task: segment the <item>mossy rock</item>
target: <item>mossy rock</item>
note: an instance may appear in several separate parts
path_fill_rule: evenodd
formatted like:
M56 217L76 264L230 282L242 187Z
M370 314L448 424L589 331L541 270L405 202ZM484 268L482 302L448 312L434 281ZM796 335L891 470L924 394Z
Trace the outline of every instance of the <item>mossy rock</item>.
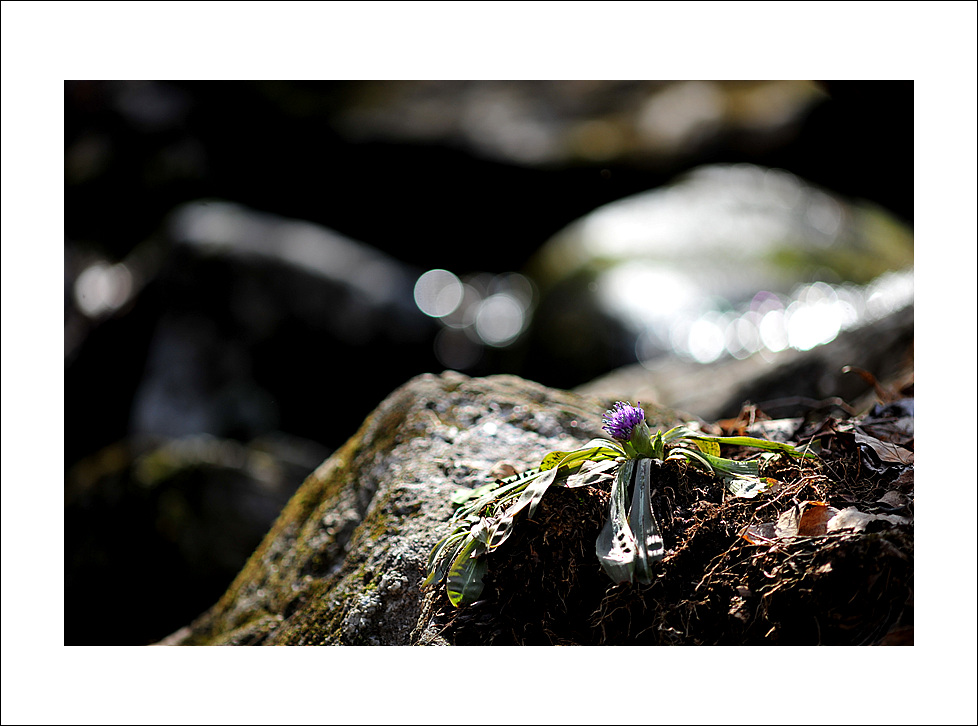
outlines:
M453 608L441 585L422 589L430 548L447 533L453 491L482 484L490 472L534 467L548 451L572 449L601 433L601 417L609 402L551 389L509 375L477 379L450 372L417 377L390 395L363 424L357 433L305 481L223 598L195 621L162 642L168 644L345 644L349 645L872 643L912 626L913 527L911 465L908 494L912 516L900 526L778 541L772 546L758 546L741 537L747 524L776 516L794 501L873 502L894 487L897 469L867 478L856 448L830 450L824 459L811 462L779 456L763 472L780 482L776 491L753 499L732 499L718 480L677 461L662 467L653 496L668 550L651 585L615 585L602 573L593 547L607 513L608 492L598 487L579 489L552 488L531 519L519 520L510 541L491 554L481 601ZM645 406L650 427L664 429L688 419L682 412ZM907 471L901 470L900 486L907 490Z
M547 451L573 447L599 434L604 402L546 388L510 375L478 379L448 372L417 377L390 395L339 450L307 478L221 600L190 625L163 641L170 644L408 644L422 619L423 594L420 589L430 548L441 538L452 511L450 496L457 487L481 484L493 466L504 460L520 470L534 466ZM663 411L661 425L672 425L678 420L672 411Z

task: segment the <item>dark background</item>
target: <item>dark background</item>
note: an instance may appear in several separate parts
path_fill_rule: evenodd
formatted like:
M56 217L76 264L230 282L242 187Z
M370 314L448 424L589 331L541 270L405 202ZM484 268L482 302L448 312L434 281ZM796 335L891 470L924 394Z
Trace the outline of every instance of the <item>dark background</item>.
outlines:
M531 167L487 159L457 145L377 142L351 143L333 129L333 121L356 90L356 83L157 83L151 92L134 83L68 82L65 87L66 167L65 212L66 248L95 252L117 262L158 229L177 204L201 198L227 199L255 209L319 223L382 251L418 270L441 267L457 273L519 271L540 245L561 228L605 203L662 185L684 171L704 163L747 162L785 169L844 197L873 201L913 224L912 142L913 134L913 82L822 82L829 97L806 113L792 130L769 142L729 132L664 162L626 156L612 161ZM164 291L150 287L127 320L97 327L66 368L66 465L124 436L133 392L142 373L154 323L170 301ZM424 348L418 351L366 350L363 363L377 373L378 385L365 390L343 410L357 421L394 387L420 372L441 369L437 359ZM331 431L320 416L316 425L294 419L285 429L334 447L349 434L349 425ZM543 383L568 387L587 381L571 372L534 369L531 376ZM284 349L267 366L269 375L287 359L290 366L304 363L297 351ZM525 373L516 357L496 361L515 374ZM468 373L499 373L491 360ZM343 361L347 356L332 346L328 360ZM97 148L87 163L77 148ZM153 112L133 113L140 104Z
M318 222L424 268L439 266L454 270L485 270L490 260L500 269L519 269L535 248L563 226L603 204L660 185L685 170L704 163L748 162L785 169L843 196L874 201L908 222L913 222L912 164L907 163L913 142L913 82L821 82L830 97L811 110L786 142L752 149L736 137L722 138L655 170L635 159L551 168L523 167L485 160L464 149L428 145L346 141L329 125L354 83L178 82L163 84L178 93L171 109L163 108L141 127L118 111L119 83L66 82L65 141L67 149L85 134L96 135L109 146L97 170L78 183L66 180L66 239L100 248L118 259L158 226L165 215L178 203L207 196L232 200L255 208Z
M827 96L776 138L766 140L732 131L663 161L625 155L611 160L534 165L507 163L453 142L351 141L335 123L358 90L358 83L258 82L158 82L149 89L138 83L72 81L65 84L65 151L66 324L71 313L69 260L96 256L114 262L123 260L145 240L158 234L170 212L182 203L203 198L225 199L254 209L318 223L390 255L412 271L441 267L457 273L518 271L553 233L605 203L665 184L684 171L705 163L746 162L784 169L844 197L872 201L913 224L913 82L821 82ZM107 476L102 465L79 497L78 473L109 447L129 440L131 407L146 368L154 331L175 300L173 282L150 281L133 304L107 320L93 322L65 360L65 478L74 493L66 507L66 643L147 643L164 636L210 605L224 589L288 493L317 462L354 432L362 420L392 389L417 374L442 370L428 340L396 348L381 340L348 349L333 340L282 334L272 345L253 351L255 375L274 393L280 410L273 432L256 427L207 432L244 445L263 434L282 433L308 445L291 460L287 482L238 539L233 557L193 570L201 550L176 542L191 525L212 529L232 504L233 481L215 501L201 467L173 483L195 517L180 519L163 490L148 492L130 484L132 461ZM553 385L577 379L564 369L548 381L547 371L520 369L517 358L490 358L467 374L516 373ZM181 297L182 304L209 309L221 286Z

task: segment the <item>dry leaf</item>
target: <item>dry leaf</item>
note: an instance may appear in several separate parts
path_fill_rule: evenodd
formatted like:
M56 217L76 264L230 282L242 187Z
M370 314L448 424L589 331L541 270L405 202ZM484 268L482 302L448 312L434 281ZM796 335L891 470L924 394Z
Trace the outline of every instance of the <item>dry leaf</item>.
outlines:
M776 537L789 537L798 536L803 537L820 536L826 534L827 523L840 511L823 502L805 501L800 504L798 508L793 508L785 512L779 517L776 529Z
M914 419L910 416L887 421L883 420L871 422L864 421L859 427L867 434L885 442L905 446L913 442L914 438Z
M868 436L855 430L854 434L855 442L858 444L870 446L876 453L883 462L907 464L911 466L914 462L914 456L913 452L897 445L881 441L873 437Z
M827 530L833 532L845 529L852 529L856 531L863 531L869 523L875 519L874 515L861 512L855 507L849 507L837 513L835 517L828 523Z
M776 522L761 523L749 526L740 533L742 538L755 545L773 544L780 539L796 537L817 537L849 529L857 532L864 531L872 521L883 520L893 525L908 524L913 520L906 517L890 514L881 514L877 515L861 512L855 506L840 510L824 502L812 501L805 501L781 514ZM887 492L888 495L903 496L896 492Z
M487 474L491 479L502 479L517 474L518 470L511 463L504 461L497 461L491 468Z
M907 502L907 498L898 491L892 490L887 492L877 500L879 502L895 508L904 507Z
M862 512L855 507L848 507L835 515L827 525L827 529L829 533L847 529L851 529L858 532L865 530L870 523L877 520L884 520L894 525L911 523L908 518L889 514L874 515Z
M804 418L788 418L775 420L757 421L745 428L747 435L769 440L790 444L795 433L804 422Z
M741 537L752 544L772 544L776 539L776 534L775 530L777 525L773 522L750 525L741 533Z
M908 468L901 473L891 485L897 490L903 493L908 493L912 495L914 488L914 472L912 468Z

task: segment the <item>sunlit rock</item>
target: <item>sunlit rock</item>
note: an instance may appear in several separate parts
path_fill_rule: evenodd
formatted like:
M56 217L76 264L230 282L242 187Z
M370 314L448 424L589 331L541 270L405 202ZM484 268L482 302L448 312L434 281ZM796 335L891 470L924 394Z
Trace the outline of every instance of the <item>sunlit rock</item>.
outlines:
M840 333L913 303L913 232L882 209L843 199L783 171L743 164L701 167L671 185L607 204L555 234L533 258L527 272L540 285L541 301L535 313L533 349L542 362L537 377L549 381L542 366L559 369L561 362L598 374L613 367L673 354L691 362L706 363L729 357L741 359L763 351L806 350L829 341ZM557 346L575 338L592 343L562 351Z
M131 428L136 432L180 436L203 431L221 436L259 433L277 428L284 419L309 415L315 404L353 405L349 386L323 386L316 372L341 369L331 352L343 346L350 381L369 373L395 386L403 377L403 366L414 355L428 368L433 327L414 303L412 290L418 273L383 253L317 225L262 213L229 202L203 202L186 205L173 214L167 231L173 249L160 273L169 300L150 345L144 377L134 398ZM288 350L306 363L284 375L269 375ZM384 365L384 355L398 346L398 372ZM306 429L307 435L321 439L324 429ZM319 367L314 364L316 356L327 356ZM307 413L298 408L301 399L309 406Z

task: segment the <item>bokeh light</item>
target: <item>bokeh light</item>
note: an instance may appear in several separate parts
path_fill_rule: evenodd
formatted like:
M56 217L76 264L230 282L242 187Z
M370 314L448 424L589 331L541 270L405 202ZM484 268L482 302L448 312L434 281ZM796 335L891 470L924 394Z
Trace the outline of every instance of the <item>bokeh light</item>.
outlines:
M687 350L694 359L701 363L708 363L718 359L724 350L724 329L721 325L721 317L714 311L701 317L690 326L687 344Z
M462 283L456 275L444 269L432 269L422 274L418 279L414 288L414 300L420 310L427 315L437 318L441 318L452 313L457 309L463 298L463 290Z
M524 317L525 308L517 298L508 293L498 293L488 297L480 303L475 321L475 329L481 339L486 343L493 346L504 346L512 342L524 327Z
M121 307L128 301L133 290L133 277L128 268L122 263L111 265L101 262L96 262L80 273L74 285L74 297L79 310L88 317L93 318L115 311Z
M503 348L513 344L526 329L529 323L536 293L532 282L520 273L508 272L495 275L483 272L465 276L463 280L449 270L433 269L425 272L418 279L414 288L414 300L420 310L426 314L437 319L442 328L434 340L434 353L444 367L464 371L481 362L484 346Z
M913 303L913 268L905 271L886 273L864 287L850 283L836 285L818 281L798 286L791 295L784 298L770 291L759 291L745 309L721 311L713 308L700 314L680 313L671 320L665 332L660 321L650 321L638 336L635 347L636 357L644 365L651 368L652 360L666 351L700 363L709 363L727 356L741 360L756 353L767 354L791 349L805 351L832 341L842 332L867 324Z

